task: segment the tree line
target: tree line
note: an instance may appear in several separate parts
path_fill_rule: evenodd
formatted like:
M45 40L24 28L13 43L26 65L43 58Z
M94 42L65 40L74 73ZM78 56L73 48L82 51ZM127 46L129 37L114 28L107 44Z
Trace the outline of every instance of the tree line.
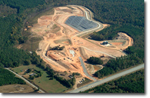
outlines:
M56 46L54 47L50 47L49 51L50 50L62 50L66 47L64 46L60 47L62 46Z
M68 80L64 79L63 78L56 75L54 76L57 81L58 81L63 85L69 88L72 88L74 85L76 81L75 77L73 77L73 78Z
M141 64L142 62L142 60L135 54L132 55L124 56L118 58L112 59L109 60L104 66L104 68L98 71L94 74L96 77L101 78L108 75L118 72L124 69L128 68L132 66L136 66L137 64Z
M69 79L67 80L62 77L61 77L57 74L54 72L54 70L48 67L47 68L46 66L45 71L47 71L47 73L49 76L50 80L53 80L54 78L58 81L63 85L67 87L68 88L72 88L74 85L76 81L75 77L74 76L75 75L81 75L77 73L75 73L73 74L73 78L71 79Z
M81 93L90 93L88 92L95 93L144 93L145 89L144 91L144 70L141 70L134 73L129 74L131 75L124 76L116 80L111 81L107 83L101 85L88 90Z

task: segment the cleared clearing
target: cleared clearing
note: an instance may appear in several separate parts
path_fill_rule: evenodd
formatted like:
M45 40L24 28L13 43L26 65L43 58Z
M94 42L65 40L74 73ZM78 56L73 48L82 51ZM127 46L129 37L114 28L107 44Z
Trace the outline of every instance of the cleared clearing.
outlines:
M31 87L27 85L14 84L12 85L8 85L0 86L0 92L3 93L29 93L34 92L34 89Z

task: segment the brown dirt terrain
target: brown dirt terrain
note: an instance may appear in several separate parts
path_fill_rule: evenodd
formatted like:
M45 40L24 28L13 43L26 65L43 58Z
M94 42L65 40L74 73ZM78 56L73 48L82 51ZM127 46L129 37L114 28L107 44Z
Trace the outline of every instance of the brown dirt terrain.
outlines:
M105 53L113 56L118 57L119 57L124 55L126 55L118 50L113 50L109 48L106 48L100 45L101 44L97 45L99 44L94 44L89 41L78 37L74 37L77 41L76 45L79 45L83 47L86 47L86 49L89 48L87 49L94 52L98 52L98 51L105 54Z
M34 89L27 85L13 84L14 85L10 85L0 86L0 92L3 93L29 93L34 92Z
M94 56L98 57L105 56L105 57L109 55L108 54L113 56L118 57L125 55L125 54L120 51L118 47L118 49L114 49L107 47L101 46L99 43L101 42L98 42L86 39L81 38L76 36L76 34L82 33L84 32L79 32L73 28L65 24L65 21L71 16L83 16L85 17L84 9L85 11L85 9L79 6L78 7L74 6L68 6L64 7L60 7L54 8L54 14L52 15L48 15L42 16L39 18L38 19L38 23L32 26L31 31L33 34L37 34L39 36L43 37L43 40L40 41L38 51L35 52L52 68L56 71L62 72L66 71L67 72L76 72L80 73L83 77L86 77L81 66L79 59L80 56L83 57L83 61L86 61L88 57ZM66 47L62 50L49 50L50 47L54 47L57 46L64 46ZM132 40L133 39L126 35L124 35L128 37L128 44L125 43L126 47L129 46ZM103 24L103 28L99 30L101 30L110 25L106 24ZM121 46L119 45L115 45L118 43L113 43L115 47L116 46ZM96 70L99 68L95 67Z
M53 41L56 40L60 40L60 37L57 36L60 35L59 36L63 37L67 37L67 38L74 33L78 31L74 29L69 27L68 25L64 24L64 23L69 16L75 15L77 14L81 16L82 12L79 11L78 8L73 7L73 11L71 11L71 9L67 7L60 7L58 8L54 8L55 11L53 16L43 16L38 19L38 26L33 27L31 31L35 33L38 33L38 35L46 37L43 39L45 40L40 42L42 43L40 47L40 43L38 48L42 50L40 53L39 50L37 53L42 55L43 50L46 51L46 47L47 49L49 46L53 47L57 45L64 44L69 44L69 42L67 41L62 42L64 43L56 43ZM79 67L81 67L79 63L80 63L78 59L79 53L76 53L75 51L75 56L72 61L71 57L72 56L69 52L69 49L71 49L71 47L65 47L66 53L62 53L69 57L65 57L58 55L59 53L54 54L50 54L50 51L46 53L48 53L48 54L52 59L57 61L58 59L59 61L59 63L63 63L63 65L65 64L69 65L69 69L74 71L77 72L78 72L80 68L82 74L82 69ZM53 60L53 64L51 61L50 65L56 70L63 71L67 70L68 72L68 66L66 69L65 67L58 64L54 63L54 61ZM54 26L52 25L56 25L58 26L54 28L62 28L59 30L59 34L56 33L54 34L52 34L54 30L52 27ZM42 47L46 42L47 44L47 46ZM47 62L49 61L47 59L43 59ZM49 30L49 32L44 32L47 30ZM49 35L50 36L45 36L45 35ZM48 45L48 43L49 43L51 44ZM49 28L46 27L50 26L49 27ZM66 11L67 9L67 13ZM51 37L51 41L50 39ZM53 38L54 40L52 40ZM77 51L79 51L78 49ZM56 66L57 64L57 68ZM61 68L59 67L61 66ZM51 23L48 23L49 22ZM49 26L46 26L47 25Z
M113 42L115 43L110 43L116 46L124 44L121 42Z
M108 43L112 44L107 46L105 45L101 45L101 43L105 42L103 41L97 41L85 38L87 39L85 40L87 40L95 44L96 45L109 49L113 50L111 49L120 50L124 50L130 46L134 45L133 44L133 39L131 37L124 33L120 32L119 31L118 36L116 39L112 40L108 40L107 39Z

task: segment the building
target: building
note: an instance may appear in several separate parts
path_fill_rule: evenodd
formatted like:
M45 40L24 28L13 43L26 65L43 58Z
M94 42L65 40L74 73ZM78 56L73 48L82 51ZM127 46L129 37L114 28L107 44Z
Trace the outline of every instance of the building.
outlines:
M101 43L101 45L105 45L109 44L108 41L103 41L105 42Z

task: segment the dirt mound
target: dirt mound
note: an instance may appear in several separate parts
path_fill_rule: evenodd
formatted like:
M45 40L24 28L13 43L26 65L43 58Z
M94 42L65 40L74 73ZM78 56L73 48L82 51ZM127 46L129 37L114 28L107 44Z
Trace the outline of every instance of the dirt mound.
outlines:
M54 52L48 51L47 53L47 57L48 56L54 60L57 61L59 61L59 57L54 54L52 53Z
M53 40L56 36L56 34L54 34L50 33L49 36L49 38L53 38Z

